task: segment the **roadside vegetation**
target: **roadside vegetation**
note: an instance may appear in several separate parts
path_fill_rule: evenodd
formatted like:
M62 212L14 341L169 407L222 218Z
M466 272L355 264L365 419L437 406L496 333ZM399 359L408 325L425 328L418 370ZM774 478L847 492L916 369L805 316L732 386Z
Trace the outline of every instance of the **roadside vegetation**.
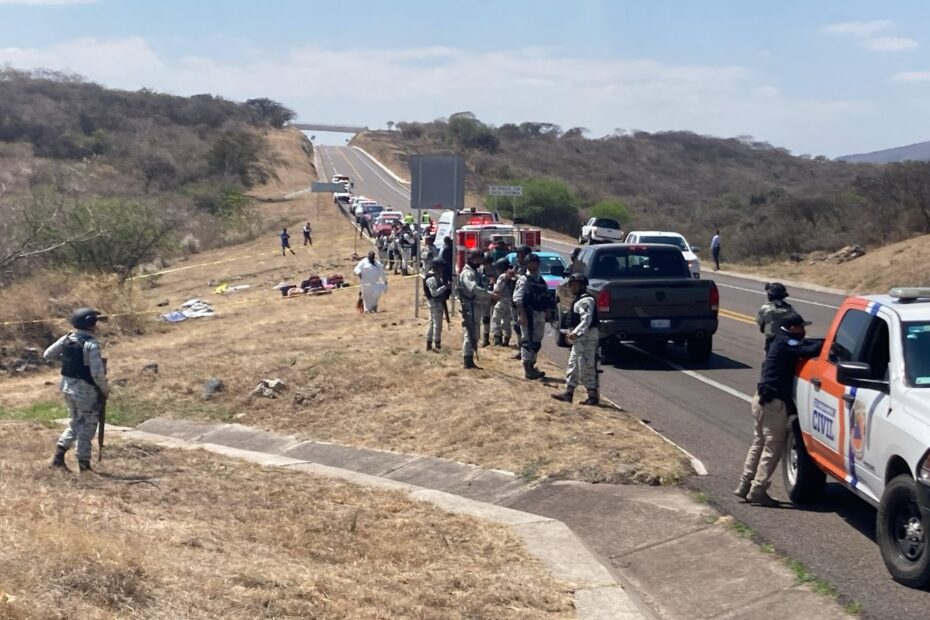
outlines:
M706 247L714 230L720 229L725 240L725 260L761 264L780 259L800 261L807 253L834 250L852 244L874 247L930 233L930 162L912 162L879 166L831 161L824 157L799 156L748 136L725 139L678 131L652 133L618 129L610 136L591 140L585 128L566 129L549 123L527 122L491 127L467 111L430 122L396 122L392 131L370 131L359 135L352 141L406 176L408 155L418 152L453 151L465 156L468 172L465 188L482 201L489 185L516 181L529 188L527 198L517 199L518 211L530 222L576 237L582 220L596 213L603 200L620 207L618 218L628 229L661 229L681 232L697 245ZM500 201L502 215L510 217L510 202Z
M380 491L302 473L256 466L198 451L168 449L111 438L101 475L79 477L47 469L44 464L57 433L31 423L0 423L0 618L11 619L66 617L81 618L159 617L164 618L418 618L574 618L570 586L555 580L538 560L528 555L517 536L506 527L448 513L395 492Z

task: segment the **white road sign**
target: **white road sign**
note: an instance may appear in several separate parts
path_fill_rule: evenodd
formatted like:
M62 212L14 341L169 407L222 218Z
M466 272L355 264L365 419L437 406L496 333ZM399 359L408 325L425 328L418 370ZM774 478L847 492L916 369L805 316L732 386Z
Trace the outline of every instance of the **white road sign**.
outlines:
M523 196L523 186L517 186L491 185L493 186L489 186L489 195L494 196L516 196L518 197Z

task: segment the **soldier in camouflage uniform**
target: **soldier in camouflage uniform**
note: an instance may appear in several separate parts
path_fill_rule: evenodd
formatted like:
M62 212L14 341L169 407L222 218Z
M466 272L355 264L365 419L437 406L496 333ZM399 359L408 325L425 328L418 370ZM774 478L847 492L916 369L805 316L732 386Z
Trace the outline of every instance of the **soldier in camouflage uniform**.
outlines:
M515 285L516 275L512 267L505 257L495 262L496 270L499 274L495 282L493 292L499 295L499 300L494 306L491 319L491 328L494 346L509 346L512 333L512 319L513 296Z
M513 299L517 310L521 330L520 351L526 379L533 380L544 378L545 373L535 368L538 350L540 350L545 328L547 311L551 309L551 300L546 283L539 271L540 259L536 254L531 253L526 258L526 273L518 277Z
M444 313L444 302L448 297L448 286L444 283L442 275L444 261L439 257L432 259L429 271L424 279L424 292L428 302L430 317L426 338L426 351L434 350L440 353L441 347L441 338Z
M768 301L759 308L756 321L761 333L765 336L764 350L767 352L778 331L781 321L787 316L795 312L792 306L784 300L789 296L784 284L777 282L765 284Z
M95 309L81 308L73 313L70 320L75 330L59 339L43 353L46 360L62 360L62 376L60 388L69 410L70 424L58 440L52 466L67 469L64 459L66 451L76 442L76 453L80 471L91 471L92 442L104 404L109 392L105 362L101 354L100 344L95 336L97 321L107 319Z
M463 345L463 356L464 368L469 369L479 368L474 364L474 358L480 334L481 320L486 308L490 303L498 301L498 297L488 289L488 284L484 275L478 272L483 260L483 253L479 250L471 250L466 255L466 263L458 278L457 289L463 321L464 340Z
M586 289L588 282L587 277L580 273L573 273L568 277L570 290L574 296L571 314L570 330L565 339L572 344L567 367L565 393L555 394L551 397L564 402L571 402L578 382L584 384L589 396L581 405L599 405L598 378L596 365L599 336L596 300Z

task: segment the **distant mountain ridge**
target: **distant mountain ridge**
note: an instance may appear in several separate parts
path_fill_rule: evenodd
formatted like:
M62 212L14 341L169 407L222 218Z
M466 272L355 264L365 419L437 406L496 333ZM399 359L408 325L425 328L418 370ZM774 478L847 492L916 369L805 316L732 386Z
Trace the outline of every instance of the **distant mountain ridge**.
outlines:
M852 163L868 163L877 164L906 161L908 160L919 161L930 161L930 141L926 141L909 145L866 153L840 156L837 160Z

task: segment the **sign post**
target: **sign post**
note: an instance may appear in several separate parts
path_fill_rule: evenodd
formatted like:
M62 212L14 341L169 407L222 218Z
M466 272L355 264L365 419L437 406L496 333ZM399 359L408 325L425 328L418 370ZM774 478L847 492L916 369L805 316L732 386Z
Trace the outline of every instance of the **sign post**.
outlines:
M518 185L514 186L500 185L490 185L487 193L495 198L495 210L497 206L497 197L501 196L512 198L512 219L516 219L517 207L517 199L523 196L523 186Z

